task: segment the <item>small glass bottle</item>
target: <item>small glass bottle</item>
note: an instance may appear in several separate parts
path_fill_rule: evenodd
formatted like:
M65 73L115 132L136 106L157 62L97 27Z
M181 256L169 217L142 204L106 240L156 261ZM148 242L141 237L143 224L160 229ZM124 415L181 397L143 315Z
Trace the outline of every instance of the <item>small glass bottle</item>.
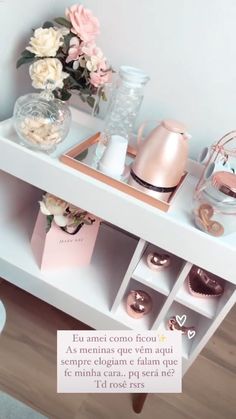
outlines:
M194 199L194 208L193 213L196 226L203 231L213 236L217 237L235 232L236 232L236 175L228 172L220 171L214 174L211 179L207 181L203 187L196 191Z
M133 130L135 121L143 98L143 88L149 79L148 75L141 70L140 69L128 66L121 66L119 70L119 78L112 92L107 112L104 123L104 128L99 141L96 151L96 155L99 160L102 156L107 143L112 135L118 135L128 140Z

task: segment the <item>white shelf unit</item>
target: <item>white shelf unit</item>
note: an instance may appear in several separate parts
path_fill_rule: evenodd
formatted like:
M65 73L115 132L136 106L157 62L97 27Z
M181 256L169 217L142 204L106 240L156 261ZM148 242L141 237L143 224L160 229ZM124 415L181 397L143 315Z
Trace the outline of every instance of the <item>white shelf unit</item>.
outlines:
M174 316L181 316L186 315L186 326L194 326L197 334L191 339L184 335L182 336L183 373L185 373L210 337L235 302L235 284L217 277L208 272L212 278L217 278L224 286L224 291L223 295L219 297L199 298L191 295L188 290L187 283L188 275L193 265L191 263L184 261L171 254L171 265L163 271L152 271L147 264L146 259L149 252L169 253L156 246L148 244L144 240L140 239L132 258L128 269L121 284L113 305L112 310L125 324L129 325L134 329L141 330L145 329L161 331L168 330L168 320ZM125 311L125 304L128 293L130 289L143 290L149 293L153 301L153 311L140 319L133 319L129 317Z
M97 329L134 329L141 330L166 328L167 319L173 315L187 314L187 325L194 325L197 331L196 335L191 341L183 337L183 373L186 371L234 304L236 297L235 287L236 279L236 234L220 238L208 236L195 228L191 219L191 204L193 191L199 175L201 166L189 160L188 168L189 174L168 213L163 212L62 164L57 157L63 152L92 134L101 128L101 121L72 109L73 122L68 138L61 144L53 155L34 152L20 145L13 128L11 119L0 123L0 224L1 230L0 253L0 276L37 297ZM30 239L38 208L37 202L43 191L47 191L93 213L112 225L102 223L94 250L91 264L87 267L49 272L40 272L30 247ZM224 294L218 299L198 299L190 295L186 287L186 279L193 264L199 266L222 279L225 284ZM133 288L146 290L153 297L153 311L137 321L126 314L125 301L128 291ZM160 272L152 272L145 263L146 254L152 250L171 254L172 263L168 270Z

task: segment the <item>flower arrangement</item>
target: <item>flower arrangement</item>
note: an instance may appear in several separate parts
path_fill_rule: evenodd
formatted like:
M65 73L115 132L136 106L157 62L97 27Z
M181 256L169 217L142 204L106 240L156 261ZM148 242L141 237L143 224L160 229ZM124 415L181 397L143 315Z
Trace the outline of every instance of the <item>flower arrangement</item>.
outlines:
M22 53L17 62L17 68L26 63L30 64L29 71L33 87L37 89L45 89L49 83L52 84L54 96L65 101L69 99L72 93L77 91L82 101L87 103L94 108L95 100L95 95L105 100L104 85L111 80L112 69L109 67L101 49L96 46L95 39L99 33L100 27L98 19L94 16L90 10L86 9L81 5L73 5L65 10L65 17L54 18L54 22L48 21L44 23L42 27L35 29L33 35L30 39L29 44Z
M96 221L90 217L88 213L69 203L49 193L45 193L42 198L42 201L39 201L40 209L43 214L47 216L47 231L49 231L51 227L53 221L61 228L66 232L70 234L76 234L84 224L91 225Z

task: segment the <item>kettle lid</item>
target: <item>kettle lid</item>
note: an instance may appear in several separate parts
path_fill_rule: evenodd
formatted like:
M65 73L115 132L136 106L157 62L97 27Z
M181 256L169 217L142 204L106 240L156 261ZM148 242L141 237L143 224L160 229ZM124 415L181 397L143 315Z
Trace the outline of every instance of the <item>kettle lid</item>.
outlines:
M166 129L172 132L179 133L183 134L186 133L187 129L185 125L177 121L169 119L165 120L164 119L161 123Z

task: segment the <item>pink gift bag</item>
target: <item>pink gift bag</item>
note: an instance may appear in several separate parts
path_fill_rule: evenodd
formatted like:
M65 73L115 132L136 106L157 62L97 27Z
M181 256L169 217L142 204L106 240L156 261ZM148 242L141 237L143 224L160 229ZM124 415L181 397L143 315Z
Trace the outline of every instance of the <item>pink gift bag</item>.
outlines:
M91 259L101 219L91 215L92 225L83 224L76 234L70 234L64 231L53 221L50 230L46 232L47 222L46 216L39 211L34 229L31 240L31 245L34 255L41 270L47 270L58 269L64 267L69 267L84 266L89 264Z

